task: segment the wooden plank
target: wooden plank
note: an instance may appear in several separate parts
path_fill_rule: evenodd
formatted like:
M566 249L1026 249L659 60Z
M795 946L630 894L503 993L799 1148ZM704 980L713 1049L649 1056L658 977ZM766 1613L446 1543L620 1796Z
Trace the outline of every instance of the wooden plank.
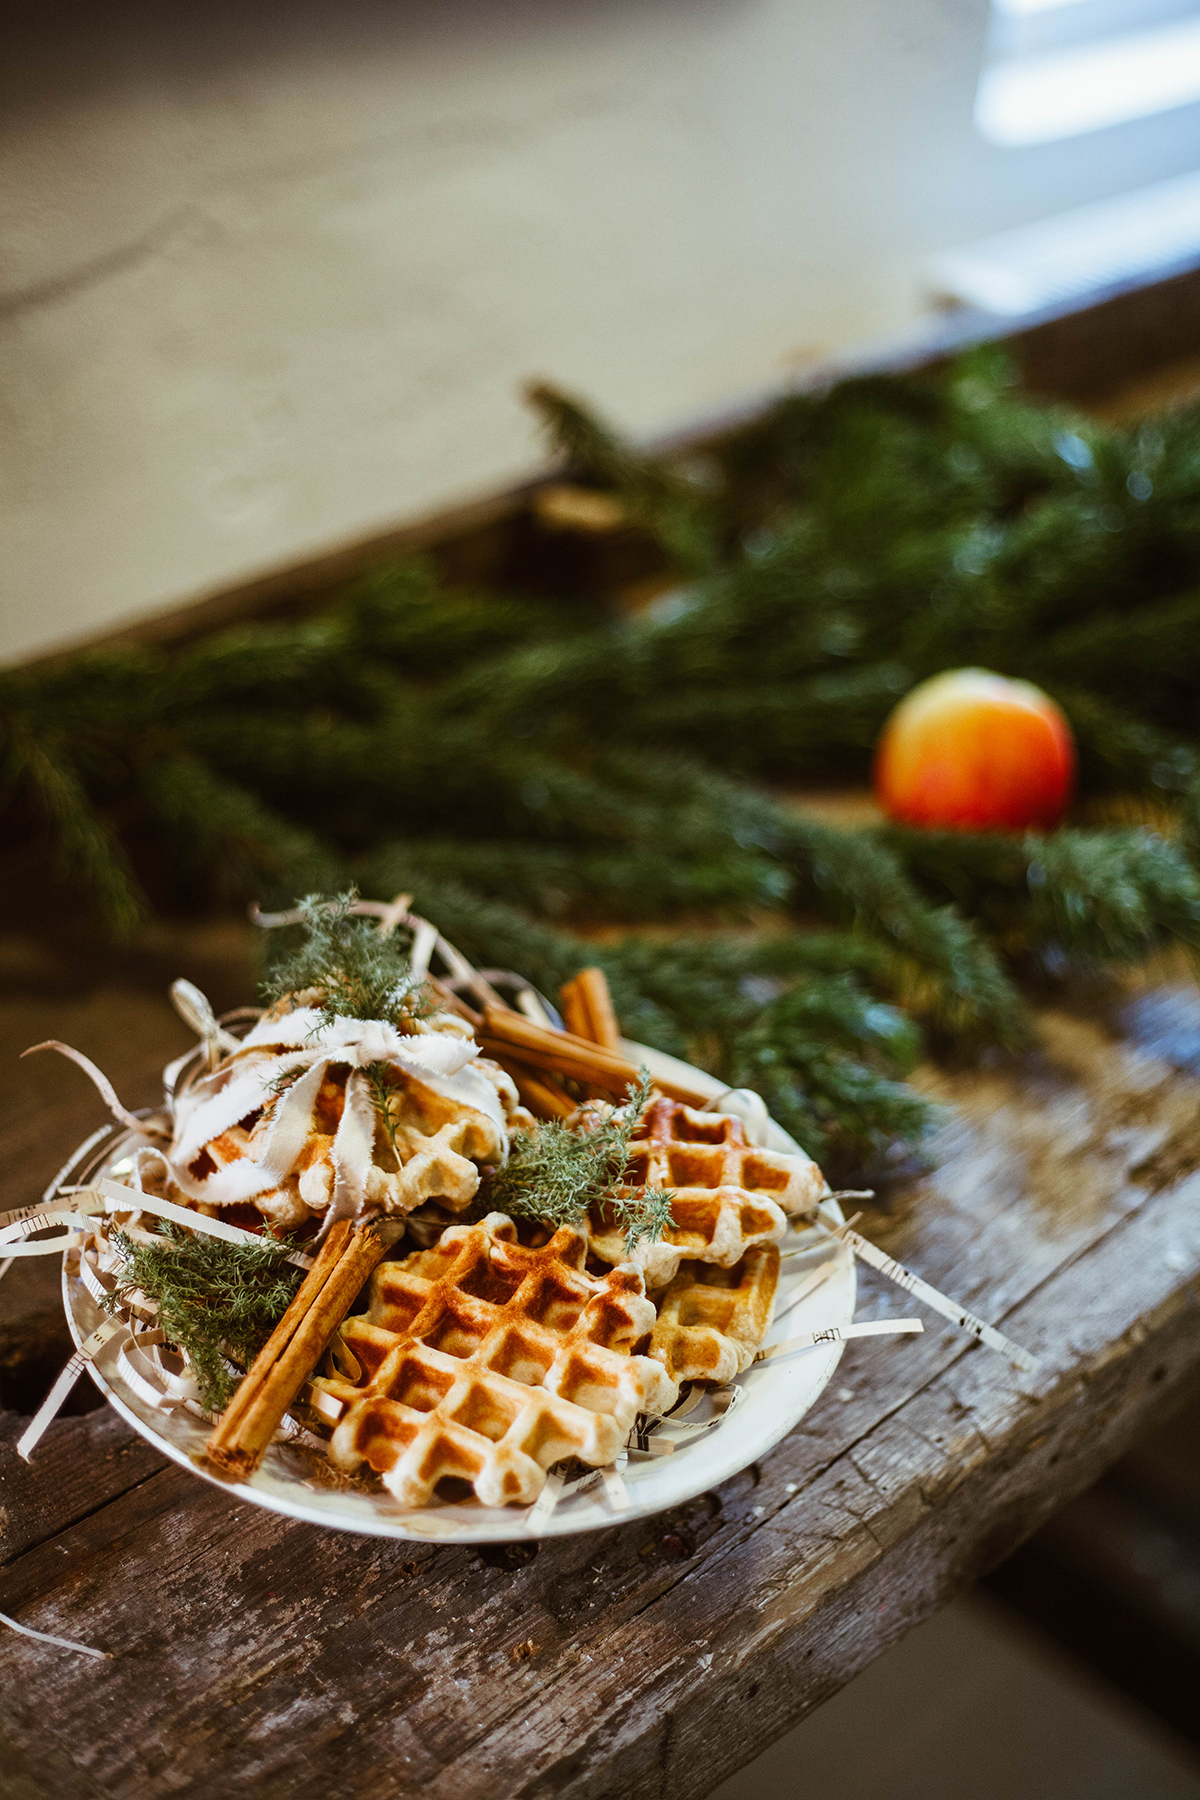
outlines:
M550 1548L511 1576L460 1550L425 1551L322 1533L237 1507L173 1469L19 1562L6 1584L6 1606L42 1601L32 1616L41 1627L69 1632L102 1620L90 1637L121 1653L100 1689L91 1666L18 1643L13 1653L28 1679L40 1671L54 1693L53 1718L96 1743L90 1764L103 1792L126 1793L141 1779L198 1795L234 1778L261 1793L315 1794L339 1774L348 1792L379 1777L381 1794L695 1793L695 1752L717 1780L1037 1525L1053 1505L1098 1474L1197 1357L1194 1305L1200 1284L1199 1184L1184 1192L1123 1223L1031 1299L1008 1324L1051 1345L1056 1371L1032 1399L1019 1381L996 1382L983 1351L960 1354L936 1382L825 1467L794 1437L755 1471L669 1518ZM390 1774L375 1770L381 1730L389 1746ZM1127 1295L1088 1313L1097 1289ZM855 1346L856 1380L874 1347ZM1189 1252L1193 1263L1182 1282L1174 1261ZM731 1682L746 1707L730 1709Z
M38 1450L35 1462L26 1463L16 1455L15 1444L29 1420L10 1413L0 1414L0 1567L57 1535L166 1466L166 1460L105 1404L81 1417L60 1419Z
M36 1202L74 1147L109 1120L109 1114L96 1092L74 1068L57 1058L63 1070L64 1097L59 1103L38 1109L0 1130L0 1210L8 1210ZM106 1063L124 1103L132 1108L163 1105L163 1057L158 1050L132 1057L116 1052ZM184 1035L182 1048L192 1040Z
M240 582L205 592L104 634L91 633L54 651L28 660L26 667L49 667L83 651L104 651L132 644L176 645L248 619L288 615L320 603L361 575L400 559L426 553L437 559L449 581L495 583L512 557L512 542L536 484L533 470L528 480L500 493L491 493L418 517L401 520L380 531L332 543L319 553L251 572Z
M69 1085L77 1090L58 1105L37 1109L0 1132L0 1212L36 1203L71 1151L105 1122L108 1116L94 1089L68 1077ZM0 1282L0 1356L4 1355L13 1336L12 1324L26 1321L47 1327L46 1336L62 1351L62 1361L70 1354L70 1340L61 1315L61 1269L57 1258L22 1259ZM120 1090L130 1106L150 1105L162 1100L162 1062L143 1058L131 1068L117 1071L124 1077ZM0 1409L9 1402L6 1391Z
M140 1478L81 1518L64 1497L60 1520L4 1568L1 1606L31 1624L113 1649L117 1661L102 1666L17 1639L0 1643L12 1690L43 1684L39 1716L16 1709L0 1728L12 1766L50 1774L70 1755L102 1795L126 1795L143 1786L199 1797L229 1787L292 1800L333 1791L405 1796L695 1795L720 1780L1006 1552L1112 1461L1200 1361L1195 1080L1112 1034L1107 1021L1061 1010L1044 1015L1041 1048L1020 1063L929 1079L959 1106L932 1176L902 1187L867 1221L872 1236L1047 1359L1036 1385L947 1329L910 1341L852 1345L821 1406L760 1465L667 1516L544 1547L527 1563L327 1533L246 1508L173 1467ZM861 1313L911 1310L911 1300L869 1278ZM67 1491L68 1450L51 1439L48 1485Z

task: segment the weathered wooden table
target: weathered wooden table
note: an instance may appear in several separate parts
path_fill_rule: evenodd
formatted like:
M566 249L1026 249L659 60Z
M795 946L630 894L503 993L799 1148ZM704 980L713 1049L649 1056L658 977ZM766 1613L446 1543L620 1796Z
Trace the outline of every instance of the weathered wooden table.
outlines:
M989 1568L1115 1459L1200 1369L1200 1011L1183 989L1041 1013L1039 1047L1020 1060L928 1079L957 1109L934 1147L935 1171L900 1185L861 1227L880 1243L1043 1357L1043 1376L1032 1382L929 1315L923 1338L853 1343L818 1408L762 1463L675 1513L539 1549L478 1553L329 1534L240 1505L160 1458L106 1408L58 1421L27 1468L11 1451L22 1421L3 1416L0 1608L32 1626L102 1646L114 1660L99 1663L1 1632L0 1794L17 1797L253 1794L256 1800L428 1795L434 1800L641 1796L696 1800L823 1700L908 1629ZM63 1100L6 1133L2 1206L22 1204L100 1114L66 1070ZM118 1084L130 1104L153 1099L163 1042L125 1048ZM865 1276L859 1316L912 1310L909 1299Z

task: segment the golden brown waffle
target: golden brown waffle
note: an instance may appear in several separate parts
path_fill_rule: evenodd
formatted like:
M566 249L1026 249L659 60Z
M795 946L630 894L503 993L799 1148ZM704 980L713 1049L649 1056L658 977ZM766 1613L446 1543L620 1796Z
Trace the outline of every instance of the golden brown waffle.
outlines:
M368 1462L403 1506L426 1506L444 1478L464 1480L485 1505L528 1504L538 1496L551 1465L572 1455L590 1466L606 1466L618 1454L639 1412L662 1413L674 1403L678 1390L659 1362L631 1352L653 1329L656 1314L637 1271L623 1267L596 1278L585 1272L586 1239L565 1227L539 1250L520 1246L513 1220L494 1212L477 1225L449 1227L433 1247L379 1266L372 1277L369 1313L345 1320L333 1353L333 1363L349 1372L313 1381L327 1408L330 1400L346 1407L330 1441L330 1460L347 1471Z
M503 1145L491 1122L481 1113L465 1110L426 1085L389 1070L388 1085L394 1130L394 1156L381 1122L375 1121L375 1158L365 1181L364 1206L392 1213L406 1213L433 1195L455 1211L469 1204L479 1185L479 1170L472 1158L482 1161L503 1154ZM314 1132L296 1164L298 1196L315 1212L325 1212L335 1183L334 1132L340 1119L345 1088L345 1071L337 1070L322 1084L321 1101L325 1100L327 1086L334 1089L328 1118L333 1132ZM318 1110L318 1124L325 1123Z
M376 1127L376 1158L366 1175L364 1205L391 1213L405 1213L434 1195L448 1208L460 1209L470 1203L480 1182L476 1161L500 1154L498 1140L483 1115L463 1112L413 1082L405 1088L393 1083L393 1117L397 1119L394 1156L382 1126ZM335 1182L334 1135L342 1113L346 1070L328 1075L321 1088L317 1126L309 1135L286 1181L254 1197L253 1207L280 1228L291 1229L328 1208ZM209 1142L204 1151L213 1167L220 1170L255 1152L252 1133L239 1124ZM201 1210L220 1216L221 1207L201 1204Z
M486 1113L455 1101L430 1084L391 1068L386 1078L394 1130L390 1137L379 1118L374 1119L374 1148L363 1186L363 1207L403 1215L433 1196L450 1210L460 1210L471 1203L479 1184L479 1165L504 1159L505 1134ZM327 1212L337 1181L336 1135L344 1112L349 1066L334 1064L322 1079L313 1114L312 1126L285 1179L255 1194L248 1204L280 1229L291 1229ZM209 1203L204 1192L205 1180L261 1154L272 1121L269 1110L257 1109L207 1142L189 1169L196 1190L189 1194L174 1184L163 1196L197 1204L200 1210L219 1217L226 1210L220 1201ZM510 1078L497 1066L480 1057L473 1066L495 1088L509 1126L530 1118L518 1108L518 1095Z
M749 1367L772 1320L781 1259L777 1246L772 1244L752 1249L731 1269L689 1260L682 1262L669 1287L658 1298L658 1320L651 1338L650 1356L661 1362L674 1381L726 1382Z
M701 1112L661 1097L649 1104L633 1136L627 1180L631 1188L659 1186L672 1192L672 1223L656 1243L640 1242L631 1259L644 1271L648 1288L656 1289L670 1283L684 1258L731 1268L752 1248L782 1236L790 1213L808 1212L828 1189L818 1166L802 1153L786 1154L748 1144L741 1119L723 1114ZM617 1264L629 1259L624 1231L612 1211L595 1207L588 1220L589 1249L602 1263Z

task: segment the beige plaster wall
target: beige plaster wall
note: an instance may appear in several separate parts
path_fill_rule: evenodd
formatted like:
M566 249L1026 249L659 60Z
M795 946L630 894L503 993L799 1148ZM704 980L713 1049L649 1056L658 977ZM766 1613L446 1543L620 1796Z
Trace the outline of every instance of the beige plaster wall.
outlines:
M505 484L536 464L539 451L517 389L540 373L589 395L634 431L658 431L837 347L904 326L923 305L918 265L927 251L1120 186L1120 132L1085 154L1077 143L1040 158L1038 180L975 140L969 117L985 22L984 0L433 0L428 4L201 5L30 7L5 56L0 198L5 248L0 318L5 589L0 609L0 660L33 655Z

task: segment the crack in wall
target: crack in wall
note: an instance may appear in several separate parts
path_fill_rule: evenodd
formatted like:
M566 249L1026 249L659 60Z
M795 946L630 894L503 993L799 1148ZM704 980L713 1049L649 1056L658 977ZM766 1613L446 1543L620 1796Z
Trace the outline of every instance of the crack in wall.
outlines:
M630 98L596 93L565 97L517 118L433 120L316 153L302 153L234 171L210 184L206 198L183 201L135 238L57 274L0 296L0 323L44 307L63 302L146 263L189 230L201 225L213 233L224 229L215 209L222 200L248 197L381 164L403 153L426 162L431 158L501 150L533 142L555 128L587 122L628 105Z
M107 279L138 267L164 249L184 229L205 217L203 209L195 203L187 203L174 209L138 237L57 275L0 297L0 320L16 318L27 312L71 298Z

